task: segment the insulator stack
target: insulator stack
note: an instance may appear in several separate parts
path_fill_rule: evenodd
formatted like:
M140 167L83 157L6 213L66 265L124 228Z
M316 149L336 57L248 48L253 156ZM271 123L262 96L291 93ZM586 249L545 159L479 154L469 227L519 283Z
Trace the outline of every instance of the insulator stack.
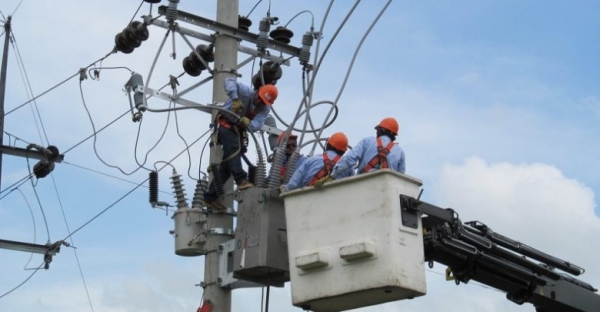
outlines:
M158 201L159 184L158 183L158 172L156 171L151 171L149 175L149 202L152 203L157 203Z
M184 58L182 64L185 72L189 75L195 77L199 76L203 70L207 68L205 64L207 64L214 61L213 45L198 45L189 55Z
M269 188L278 188L281 184L282 180L281 173L281 167L284 165L286 156L284 148L278 148L275 153L275 156L270 170L269 179Z
M292 176L295 171L297 160L299 159L300 155L296 150L289 158L287 162L287 166L286 175L284 179L284 183L286 183L290 180Z
M260 148L256 148L257 154L257 163L255 169L255 175L253 184L258 187L260 187L264 188L267 186L266 179L266 164L265 159Z
M177 174L176 170L173 170L173 173L171 177L171 181L172 187L174 191L174 196L176 200L178 209L179 208L183 208L187 207L187 203L186 196L183 184L181 179L181 175Z
M298 59L299 58L301 64L308 64L310 59L310 48L312 47L314 38L310 32L307 32L307 33L303 35L302 43L302 47L299 53Z
M206 190L207 192L208 186L208 181L204 179L199 179L197 182L195 191L194 196L192 202L192 208L201 208L205 206L204 201L204 194Z
M224 194L224 185L225 181L223 181L222 177L221 177L218 164L212 164L209 166L210 170L213 174L213 177L212 184L213 182L216 188L216 191L219 196Z
M178 3L181 1L177 0L169 0L169 2L165 15L168 21L173 21L177 19L177 9Z
M117 51L127 54L133 52L133 50L141 45L141 42L147 40L149 37L149 32L147 26L143 23L138 21L134 21L129 24L123 31L115 36L115 43Z
M256 91L259 87L263 85L263 79L265 84L271 84L275 85L282 75L282 70L280 64L270 61L266 61L259 69L257 73L253 76L252 81L253 86Z
M269 35L273 40L281 42L286 44L290 43L291 39L293 36L293 32L285 27L281 26L280 26L275 29L275 30L271 31Z
M252 25L252 21L248 18L243 16L238 16L238 29L244 30L245 31L249 31L250 26Z
M259 51L263 51L267 48L268 38L270 28L270 24L271 24L269 20L265 18L264 18L260 21L259 26L259 33L258 37L256 41L257 48Z

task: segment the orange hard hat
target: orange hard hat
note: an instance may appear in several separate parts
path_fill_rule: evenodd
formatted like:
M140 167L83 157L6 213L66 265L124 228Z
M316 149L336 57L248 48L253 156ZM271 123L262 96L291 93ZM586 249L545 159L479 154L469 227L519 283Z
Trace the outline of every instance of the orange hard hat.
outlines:
M263 102L267 105L272 105L275 101L278 95L278 91L277 87L271 84L267 84L260 87L259 87L258 91L258 95Z
M344 133L340 132L336 132L338 133L335 133L328 139L327 144L328 144L337 149L344 152L347 151L348 145L348 141L347 137Z
M285 132L281 132L278 137L278 144L280 144L282 142L286 132L284 131ZM297 137L298 136L290 132L288 139L288 141L292 139L296 139Z
M399 127L399 125L396 119L391 117L387 117L382 120L375 128L376 129L381 128L385 129L389 131L394 135L398 135Z

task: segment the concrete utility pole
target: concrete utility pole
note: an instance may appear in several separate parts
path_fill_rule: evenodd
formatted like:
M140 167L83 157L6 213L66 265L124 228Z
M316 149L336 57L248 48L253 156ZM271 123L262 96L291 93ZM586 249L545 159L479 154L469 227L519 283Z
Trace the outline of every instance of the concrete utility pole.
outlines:
M206 246L206 250L211 251L205 255L205 262L204 281L205 285L204 292L204 298L211 301L213 305L211 312L227 312L231 311L231 289L220 287L217 281L219 274L219 253L216 251L219 245L231 239L228 235L211 234L207 236ZM214 53L215 57L214 64L213 95L213 103L223 102L227 100L227 96L224 90L224 78L234 76L237 65L237 52L238 38L220 34L216 36ZM218 0L217 9L217 22L230 26L237 27L238 22L239 0ZM207 220L207 229L218 228L233 229L233 217L225 214L209 214ZM212 145L210 155L210 163L214 163L221 160L222 152ZM233 182L231 180L224 185L224 194L230 194L233 190ZM224 204L229 207L233 207L233 197L227 197ZM212 112L213 121L217 112Z

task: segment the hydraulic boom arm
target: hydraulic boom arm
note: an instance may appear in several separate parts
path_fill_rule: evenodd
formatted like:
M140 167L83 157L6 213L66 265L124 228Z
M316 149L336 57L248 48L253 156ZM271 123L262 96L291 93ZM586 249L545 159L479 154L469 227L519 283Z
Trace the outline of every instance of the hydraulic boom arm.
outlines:
M600 296L595 288L589 284L570 276L584 274L584 269L571 263L544 253L526 245L494 232L483 223L476 221L462 223L455 211L438 207L401 194L402 223L406 226L417 226L417 216L422 216L425 261L432 267L434 261L448 266L447 276L455 279L456 285L474 280L505 292L508 299L518 304L528 302L534 305L537 312L564 311L583 311L596 312L600 311Z

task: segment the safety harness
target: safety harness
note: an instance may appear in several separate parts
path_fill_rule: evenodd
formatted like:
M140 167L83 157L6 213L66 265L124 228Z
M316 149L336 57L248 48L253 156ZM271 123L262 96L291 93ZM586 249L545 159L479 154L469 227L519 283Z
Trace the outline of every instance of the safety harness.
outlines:
M225 127L226 129L230 129L233 127L231 126L235 124L231 119L233 119L233 115L231 118L226 118L229 117L222 113L221 113L217 116L217 120L220 126ZM252 111L248 111L244 116L250 120L253 120L256 115L260 112L260 107L256 105L254 105L254 109ZM230 112L231 115L234 112Z
M341 155L336 155L331 161L326 153L327 152L323 153L323 159L324 165L322 169L314 176L308 184L310 186L314 186L315 183L322 178L331 173L332 170L334 166L339 160L341 157Z
M363 169L360 173L364 173L369 171L373 168L378 165L380 169L386 169L390 166L388 166L387 156L394 145L394 142L392 141L385 147L383 147L382 138L378 137L376 138L378 147L377 148L378 154L374 157L369 162Z

